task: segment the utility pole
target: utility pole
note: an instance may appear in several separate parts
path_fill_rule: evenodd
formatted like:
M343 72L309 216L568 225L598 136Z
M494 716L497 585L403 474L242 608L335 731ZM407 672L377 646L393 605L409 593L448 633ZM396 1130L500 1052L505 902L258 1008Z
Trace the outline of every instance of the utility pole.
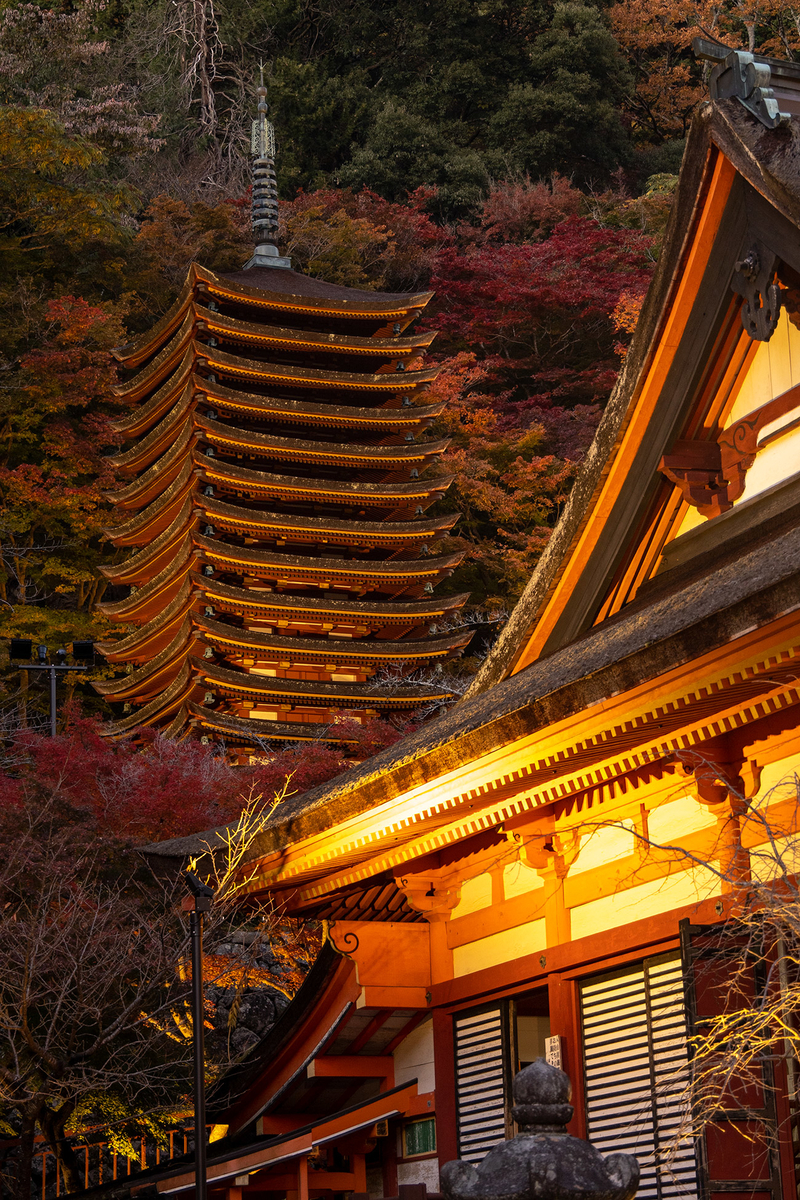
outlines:
M203 914L210 910L214 891L191 871L187 871L184 878L191 895L183 904L189 908L192 963L192 993L194 1076L194 1106L195 1200L207 1200L207 1172L206 1163L207 1139L205 1105L204 1001L203 990Z
M43 671L49 673L49 731L51 737L55 737L57 732L56 722L57 714L57 676L61 673L76 671L86 672L93 665L94 653L93 643L87 642L74 644L74 652L81 646L81 650L75 653L75 657L83 657L87 660L82 664L68 665L65 661L67 652L63 648L56 651L55 662L48 662L49 649L45 644L37 647L38 663L21 664L20 671ZM11 639L10 658L22 658L31 656L31 643L26 639Z

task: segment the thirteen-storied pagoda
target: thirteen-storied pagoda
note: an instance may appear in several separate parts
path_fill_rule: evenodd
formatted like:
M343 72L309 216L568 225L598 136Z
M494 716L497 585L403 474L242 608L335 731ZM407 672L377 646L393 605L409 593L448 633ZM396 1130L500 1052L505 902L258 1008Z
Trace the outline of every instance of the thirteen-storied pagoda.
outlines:
M407 679L416 669L458 653L470 633L436 634L436 627L463 604L467 596L434 597L434 586L451 574L462 555L437 553L437 544L455 523L455 514L426 518L426 510L444 495L452 477L424 473L440 459L447 442L420 437L444 407L425 402L425 391L437 372L422 367L422 357L434 334L404 334L431 296L358 291L297 274L278 252L273 140L262 83L253 131L255 254L242 271L221 276L194 264L175 306L149 333L118 351L118 360L132 376L118 388L131 409L115 426L133 445L112 461L131 481L112 495L119 522L107 533L116 546L134 550L123 563L102 568L112 585L131 587L129 597L100 606L108 617L135 628L127 637L100 647L109 662L126 666L127 675L95 686L109 701L126 706L116 732L150 724L179 737L193 729L242 753L272 739L347 738L340 718L400 715L447 697L446 690Z

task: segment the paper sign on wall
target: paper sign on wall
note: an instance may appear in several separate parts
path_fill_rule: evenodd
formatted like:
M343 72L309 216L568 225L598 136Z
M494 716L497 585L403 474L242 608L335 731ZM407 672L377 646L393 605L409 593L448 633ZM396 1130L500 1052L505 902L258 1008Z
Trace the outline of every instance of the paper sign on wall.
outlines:
M547 1063L562 1070L562 1040L560 1035L554 1035L545 1038L545 1055Z

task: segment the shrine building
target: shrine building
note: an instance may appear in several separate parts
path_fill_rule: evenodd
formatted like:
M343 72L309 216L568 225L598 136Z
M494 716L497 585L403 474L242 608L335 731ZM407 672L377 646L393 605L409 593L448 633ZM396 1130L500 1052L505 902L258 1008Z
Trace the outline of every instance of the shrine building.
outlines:
M448 442L424 435L444 407L425 396L437 373L423 363L434 334L412 331L431 294L390 294L332 285L301 274L277 250L277 209L272 132L262 85L254 138L253 225L260 244L243 270L221 275L193 264L176 303L152 329L116 353L125 378L116 390L128 407L114 427L131 445L111 461L126 483L111 494L116 521L106 534L125 555L101 571L121 595L99 606L102 613L125 628L126 636L97 645L107 660L127 673L94 686L118 710L114 733L152 725L170 736L195 735L223 743L236 761L270 740L346 740L341 719L401 718L450 698L434 676L422 684L408 677L460 653L471 636L465 629L446 630L467 596L434 594L463 556L440 550L457 514L428 515L452 481L438 465Z
M775 869L775 845L796 864L800 727L800 67L701 41L698 50L712 61L710 98L693 120L665 242L624 367L562 517L507 627L468 695L441 717L336 780L283 800L248 850L247 888L292 915L324 922L325 944L309 976L275 1026L212 1093L208 1183L212 1200L358 1200L438 1194L440 1165L458 1157L474 1163L513 1129L509 1082L520 1065L546 1053L570 1074L576 1112L570 1129L601 1149L638 1155L645 1200L736 1197L771 1200L797 1196L798 1066L782 1041L758 1062L745 1107L723 1107L701 1138L686 1140L668 1165L659 1156L685 1115L681 1092L691 1037L724 1004L729 968L715 956L713 935L729 918L745 885ZM199 502L215 532L190 534L202 555L220 552L220 479L263 478L226 451L220 417L199 415L193 463L216 494ZM150 846L152 860L170 871L216 848L214 832ZM148 1173L154 1196L190 1197L195 1180L188 1159ZM223 414L222 355L202 341L197 389ZM213 286L214 303L244 306L246 284L196 274L192 287ZM201 588L215 611L245 583L207 583L201 569L186 586ZM216 648L217 618L192 625ZM216 718L191 698L186 710L210 727ZM205 305L209 333L224 336Z

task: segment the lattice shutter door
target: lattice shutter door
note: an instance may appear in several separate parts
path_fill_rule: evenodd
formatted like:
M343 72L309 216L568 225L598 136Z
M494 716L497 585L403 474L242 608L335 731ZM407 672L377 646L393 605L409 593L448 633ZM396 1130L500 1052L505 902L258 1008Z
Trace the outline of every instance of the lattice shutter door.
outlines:
M476 1163L506 1135L504 1041L504 1009L499 1007L477 1013L460 1015L455 1018L455 1065L459 1158Z
M581 986L587 1136L602 1153L625 1152L637 1155L643 1176L637 1197L658 1200L697 1196L697 1165L692 1141L686 1142L668 1165L656 1165L657 1152L669 1143L685 1115L680 1096L685 1080L687 1059L685 1007L681 963L678 955L647 960L623 971L587 982Z

